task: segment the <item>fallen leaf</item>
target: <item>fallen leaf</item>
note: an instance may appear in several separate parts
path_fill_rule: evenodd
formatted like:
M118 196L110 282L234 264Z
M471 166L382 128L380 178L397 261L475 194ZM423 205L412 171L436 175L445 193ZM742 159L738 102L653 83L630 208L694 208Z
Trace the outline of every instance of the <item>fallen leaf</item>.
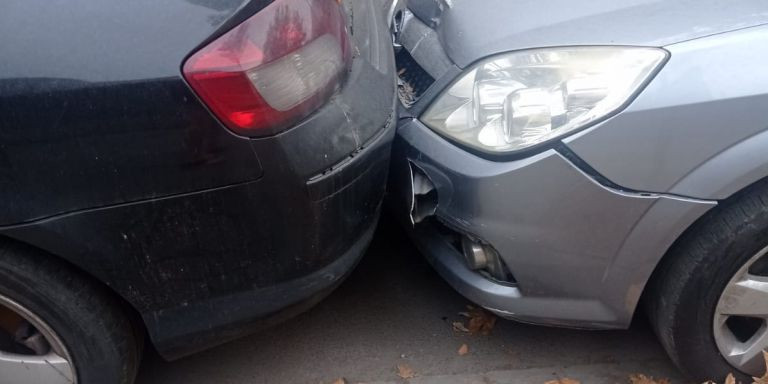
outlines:
M406 364L401 364L403 365L397 365L397 370L398 370L397 374L400 378L405 379L409 379L415 377L415 374L412 368Z
M767 370L765 374L761 377L757 378L758 377L753 377L753 384L768 384L768 352L764 351L762 352L766 367Z
M655 379L651 376L646 376L642 374L634 374L629 376L629 381L630 379L631 384L670 384L669 379L663 378Z
M464 325L462 322L453 322L452 325L454 330L456 331L467 332L467 333L470 332Z
M458 353L461 357L462 356L466 355L469 351L468 345L466 344L462 344L460 348L458 349ZM728 384L727 382L726 384Z
M347 380L344 378L340 378L336 380L331 384L348 384Z
M470 317L466 327L471 335L479 333L483 335L489 335L494 326L496 321L496 316L480 308L473 308L469 312Z
M545 384L579 384L581 383L577 380L569 378L559 378L559 379L547 381Z

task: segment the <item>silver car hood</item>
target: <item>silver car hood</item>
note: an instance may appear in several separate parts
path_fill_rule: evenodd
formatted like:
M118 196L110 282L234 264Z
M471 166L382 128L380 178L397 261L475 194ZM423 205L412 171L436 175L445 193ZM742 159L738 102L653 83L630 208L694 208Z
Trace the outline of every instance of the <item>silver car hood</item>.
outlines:
M575 45L626 45L663 46L700 37L768 23L768 2L761 0L728 1L718 0L594 0L586 1L554 0L409 0L409 6L416 16L435 29L447 55L458 67L464 67L483 57L506 51L537 47Z

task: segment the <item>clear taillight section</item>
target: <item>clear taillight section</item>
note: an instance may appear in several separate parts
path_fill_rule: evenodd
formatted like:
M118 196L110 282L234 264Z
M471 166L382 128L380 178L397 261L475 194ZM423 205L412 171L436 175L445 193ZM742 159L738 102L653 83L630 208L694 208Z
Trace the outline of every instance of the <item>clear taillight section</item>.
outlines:
M342 84L350 65L350 49L345 19L337 0L277 0L192 55L183 66L184 76L200 97L223 123L235 132L250 136L262 136L278 132L298 122L323 105Z

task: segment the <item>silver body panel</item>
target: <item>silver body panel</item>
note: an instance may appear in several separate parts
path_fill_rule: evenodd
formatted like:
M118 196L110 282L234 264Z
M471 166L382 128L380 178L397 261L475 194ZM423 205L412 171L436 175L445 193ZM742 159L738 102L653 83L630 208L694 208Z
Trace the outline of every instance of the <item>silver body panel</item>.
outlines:
M577 2L566 0L549 0L545 1L529 0L454 0L450 1L420 0L410 0L411 4L430 3L443 10L421 11L427 13L440 14L436 29L448 55L458 66L463 68L483 57L512 50L553 46L578 45L624 45L663 46L743 28L768 23L768 14L765 3L761 1L679 0L668 1L648 0L597 0ZM441 2L452 4L440 7Z
M723 199L767 174L768 154L765 138L760 134L768 128L768 73L765 69L768 58L768 26L761 26L667 46L670 58L666 65L626 110L608 121L564 140L575 153L606 177L619 185L637 190L672 193L702 198Z
M676 239L720 201L768 176L768 71L764 70L768 55L768 5L760 0L731 3L715 1L648 1L572 3L563 0L529 1L486 0L482 3L464 0L410 0L420 37L405 35L410 55L430 73L443 74L399 123L391 174L391 192L398 214L407 217L410 201L410 162L419 166L430 178L437 188L436 217L448 227L493 245L509 268L517 283L513 286L499 284L467 268L458 251L445 242L431 224L418 224L409 230L418 246L452 286L475 302L502 315L529 322L585 328L619 328L628 326L648 279ZM642 93L620 113L538 152L518 159L479 157L437 135L418 121L419 115L461 69L488 55L520 49L553 46L604 44L654 46L670 51L670 59ZM443 72L428 64L436 51L443 51L457 69ZM435 30L424 34L424 26Z

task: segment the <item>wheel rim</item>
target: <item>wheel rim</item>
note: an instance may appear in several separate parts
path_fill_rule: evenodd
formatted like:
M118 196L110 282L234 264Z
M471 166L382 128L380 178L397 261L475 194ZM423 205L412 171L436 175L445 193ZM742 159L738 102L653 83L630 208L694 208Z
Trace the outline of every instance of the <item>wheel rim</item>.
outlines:
M761 352L768 347L768 270L766 266L768 246L751 258L736 272L726 286L718 302L715 312L713 325L716 344L722 356L733 366L744 373L754 376L761 376L766 370L765 361Z
M51 327L27 308L0 293L0 351L0 371L2 375L0 382L6 382L22 384L67 384L76 383L76 374L67 350L61 340Z

